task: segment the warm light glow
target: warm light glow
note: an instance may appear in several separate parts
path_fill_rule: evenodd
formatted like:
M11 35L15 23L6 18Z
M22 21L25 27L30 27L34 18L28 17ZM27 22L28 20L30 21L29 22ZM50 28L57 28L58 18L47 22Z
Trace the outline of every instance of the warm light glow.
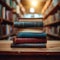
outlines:
M30 12L33 13L35 12L35 9L34 8L30 8Z
M38 1L36 0L32 0L31 2L32 6L36 7L38 3Z

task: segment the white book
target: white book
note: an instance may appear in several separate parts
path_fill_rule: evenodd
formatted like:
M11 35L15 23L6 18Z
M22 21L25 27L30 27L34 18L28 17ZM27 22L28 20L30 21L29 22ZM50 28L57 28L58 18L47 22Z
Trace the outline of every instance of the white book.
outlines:
M10 26L8 25L6 25L6 33L7 35L10 34Z
M6 0L6 2L10 7L10 0Z
M52 2L54 7L55 6L60 2L60 0L53 0Z
M6 14L6 19L9 20L9 11L7 9Z
M4 6L2 9L2 14L4 16L2 16L4 20L6 17L6 8Z

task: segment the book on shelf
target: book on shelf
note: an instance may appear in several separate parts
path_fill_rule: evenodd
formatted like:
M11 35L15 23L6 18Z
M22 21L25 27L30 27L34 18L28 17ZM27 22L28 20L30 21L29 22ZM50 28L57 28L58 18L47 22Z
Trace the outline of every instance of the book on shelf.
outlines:
M6 35L6 26L3 24L1 27L2 36L5 35Z
M14 6L13 5L13 1L11 0L10 1L10 7Z
M14 1L12 1L12 5L13 4L12 6L15 10L16 8L16 2Z
M2 5L0 3L0 17L2 17Z
M2 18L5 19L6 17L6 7L3 7L2 10Z
M58 22L60 19L60 10L58 10L56 14L55 12L55 18Z
M0 23L0 38L2 34L2 28Z
M16 14L13 14L13 22L16 21L17 21L17 17Z
M9 20L9 15L10 11L6 10L6 20Z
M9 15L9 19L12 23L13 19L13 14L10 10Z
M45 21L44 20L45 25L48 24L53 23L57 21L60 21L60 10L57 10L57 12L55 14L49 15Z
M13 27L10 26L10 33L13 33Z
M46 27L46 32L51 34L55 34L59 36L60 36L60 25L58 26L54 26Z
M52 0L53 6L55 7L60 1L60 0Z
M3 7L2 10L2 18L8 20L12 21L13 17L13 13L10 11L5 8L7 7Z
M57 28L58 26L54 26L54 34L58 34L57 31L58 33Z
M12 7L12 0L5 0L5 2L8 6Z
M8 35L12 33L13 33L13 29L10 25L6 24L7 25L2 24L0 30L2 37L4 35Z
M10 0L6 0L6 4L10 6Z
M6 35L10 34L10 25L6 25Z
M58 34L60 37L60 24L57 28Z
M20 3L20 0L17 0L18 3Z

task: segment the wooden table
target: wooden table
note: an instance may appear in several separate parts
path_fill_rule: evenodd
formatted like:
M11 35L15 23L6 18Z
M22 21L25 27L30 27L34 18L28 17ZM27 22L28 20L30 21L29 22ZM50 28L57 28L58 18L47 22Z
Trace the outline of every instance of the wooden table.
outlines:
M24 56L25 58L19 58L23 60L27 59L27 60L30 59L30 60L33 60L32 58L34 58L34 60L37 60L37 59L39 60L38 58L39 58L43 60L43 59L45 60L45 58L41 57L44 56L47 57L47 56L51 57L51 56L54 56L55 59L54 60L57 59L58 60L58 57L60 58L59 56L60 56L60 41L54 41L52 40L50 41L48 40L46 46L47 46L46 48L11 48L11 43L13 43L12 41L7 41L8 40L0 41L0 54L2 56L3 54L5 56L8 55L8 56L14 56L15 59L14 60L16 59L16 57L18 57L18 56ZM28 55L28 58L27 58ZM35 56L33 57L33 56ZM2 57L3 58L3 57ZM5 57L6 58L6 57ZM11 58L11 57L10 57ZM37 57L38 57L38 58ZM57 57L57 58L56 58Z

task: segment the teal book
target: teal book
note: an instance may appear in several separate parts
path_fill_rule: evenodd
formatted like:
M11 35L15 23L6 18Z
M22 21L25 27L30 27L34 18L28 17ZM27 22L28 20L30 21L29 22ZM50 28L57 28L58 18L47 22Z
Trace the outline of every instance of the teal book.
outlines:
M10 0L10 7L14 6L13 5L13 4L12 0Z
M2 16L2 5L0 3L0 19Z

